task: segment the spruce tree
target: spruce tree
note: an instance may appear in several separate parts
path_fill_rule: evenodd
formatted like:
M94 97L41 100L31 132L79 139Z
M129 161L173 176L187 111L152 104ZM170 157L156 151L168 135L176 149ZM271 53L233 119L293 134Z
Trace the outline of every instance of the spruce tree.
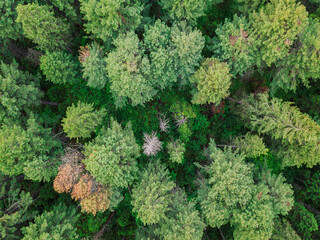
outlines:
M59 84L74 83L76 80L76 75L78 68L77 63L76 65L75 59L73 59L72 55L66 53L64 52L56 51L54 52L48 52L40 58L40 68L43 73L46 77L46 80Z
M124 128L112 118L109 128L103 130L93 141L86 145L84 155L87 157L82 161L86 166L86 168L98 182L104 185L113 187L114 188L125 188L134 180L138 171L136 159L140 154L140 148L136 141L130 124Z
M158 161L148 164L148 166L145 170L141 175L141 179L132 190L132 198L133 212L137 212L137 217L141 220L144 225L159 223L160 221L165 220L167 211L169 211L170 207L172 203L172 191L175 185L169 178L169 171Z
M22 24L22 26L25 36L30 39L35 43L36 43L41 50L52 51L60 49L64 49L69 44L67 40L70 40L70 34L69 25L60 19L55 17L53 11L46 5L41 5L41 6L36 3L32 3L25 5L18 5L17 8L18 16L16 21Z
M124 0L104 0L100 1L96 0L80 0L81 6L80 8L82 13L84 14L84 18L88 23L85 23L86 33L93 33L93 35L105 41L110 37L115 37L119 33L124 33L131 30L135 30L139 25L142 19L141 12L143 8L140 2L142 1L132 0L128 1Z
M229 72L229 67L227 63L220 62L218 59L212 58L207 58L201 65L199 69L198 69L190 80L190 81L196 85L196 90L193 97L193 103L197 104L201 104L212 103L218 105L220 101L229 95L229 90L231 83L231 79L232 75Z
M76 230L74 226L79 217L75 208L69 207L61 204L54 207L52 211L46 211L41 214L35 218L34 223L30 223L28 227L21 228L24 236L22 239L25 240L39 239L40 240L45 239L49 240L64 239L77 239L78 237Z
M142 105L153 98L157 91L154 89L152 80L150 78L150 64L149 59L145 56L144 49L137 35L133 32L129 32L121 35L112 43L116 46L115 50L110 53L106 59L108 75L111 83L110 89L111 87L116 104L116 106L121 107L126 104L127 99L130 99L131 104L134 106L141 104Z
M231 72L234 76L243 74L250 70L259 60L257 53L257 48L256 43L252 34L252 30L251 23L244 17L238 17L236 14L231 22L228 18L225 20L224 24L219 26L216 31L218 42L217 46L215 48L215 52L221 60L227 61L231 69Z
M72 106L68 107L66 113L66 117L62 121L62 125L64 130L70 138L89 138L92 132L94 132L97 126L101 124L106 114L106 110L102 109L98 111L94 111L93 104L90 104L79 102L75 105L73 104Z
M27 72L24 72L18 69L18 65L15 61L10 65L0 61L0 125L5 118L10 118L19 119L23 111L24 112L29 113L31 110L39 105L42 94L39 88L39 81L37 77L33 76Z
M106 65L103 56L102 49L98 44L94 43L89 46L83 47L80 50L80 54L79 59L82 65L83 69L83 77L88 80L87 86L94 88L101 89L105 86L108 81L106 69Z
M168 151L170 160L173 162L180 164L182 163L184 159L184 155L186 150L185 144L179 139L168 143L167 146Z
M261 155L267 155L268 151L268 149L263 141L263 139L257 135L253 135L253 134L248 133L241 137L237 137L233 142L234 146L240 148L240 151L244 153L246 157L253 158L259 157Z

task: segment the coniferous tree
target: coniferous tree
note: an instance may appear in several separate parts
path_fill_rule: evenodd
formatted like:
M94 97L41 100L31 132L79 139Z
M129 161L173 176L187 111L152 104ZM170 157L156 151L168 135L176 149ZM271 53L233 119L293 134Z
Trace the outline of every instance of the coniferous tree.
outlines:
M252 95L240 101L243 109L242 115L246 121L248 120L250 128L259 132L270 135L273 139L281 141L282 145L278 146L277 152L283 159L283 165L297 165L299 168L302 164L306 164L309 167L311 167L320 161L318 152L320 151L318 145L320 130L320 126L306 114L301 113L297 107L293 106L291 102L284 102L280 99L276 98L269 100L268 95L264 93L265 94L258 94L257 99Z
M231 83L231 76L232 76L229 72L229 67L227 63L220 62L218 59L213 58L209 59L208 57L201 65L199 69L198 69L190 80L190 81L196 85L196 90L193 97L193 103L197 104L201 104L212 103L218 105L222 99L229 95L229 90Z
M153 83L150 78L150 64L149 59L145 56L143 47L137 35L133 32L129 32L126 34L121 34L114 42L116 49L108 55L106 59L108 75L111 83L111 89L113 92L113 96L116 102L116 106L122 107L121 106L125 105L127 99L130 99L131 104L134 106L141 104L142 105L153 98L157 91L153 88Z
M180 189L176 189L174 194L173 199L172 205L168 214L166 214L166 219L160 223L160 228L154 231L163 239L167 240L171 239L186 240L202 240L203 232L205 225L200 217L198 212L195 207L195 203L187 200L186 194Z
M80 48L80 55L79 59L82 65L83 69L83 77L87 79L88 81L87 86L94 88L101 89L105 86L108 80L107 75L105 62L103 56L102 50L98 44L94 43L92 45Z
M39 48L46 51L51 51L60 49L64 49L69 44L67 40L70 40L70 34L69 25L60 19L55 17L53 11L46 5L41 6L36 3L32 3L25 5L18 5L17 8L18 16L16 21L22 24L23 31L26 37L30 39L35 43L38 44Z
M18 64L15 62L9 65L4 63L0 60L0 125L4 119L10 117L10 118L19 119L21 115L22 111L29 113L32 109L40 104L40 99L42 94L38 88L39 86L39 82L38 78L33 76L27 72L20 71L18 68Z
M76 230L74 226L75 222L78 220L79 216L77 213L75 208L71 207L67 207L61 204L54 207L52 211L46 211L40 215L35 218L34 223L30 223L28 227L21 228L24 235L23 240L27 240L38 239L40 240L45 239L51 240L62 239L77 239L78 237Z
M261 155L267 155L268 151L268 149L264 143L262 138L257 135L253 135L253 134L248 133L241 137L237 137L233 142L235 146L235 147L239 147L241 152L243 152L247 157L254 158L258 157Z
M46 80L59 84L73 83L76 81L77 65L72 56L73 55L71 55L64 52L56 51L54 52L48 52L40 58L40 68L45 76L46 76Z
M153 224L158 223L166 218L166 213L169 209L170 204L172 204L172 191L175 185L169 178L169 172L159 161L153 162L155 163L150 163L141 176L141 179L132 190L132 199L133 211L137 213L137 217L142 221L144 225Z
M274 227L273 236L272 234L271 240L281 240L285 239L296 240L301 240L300 236L298 235L292 227L288 220L279 218L274 221Z
M82 161L86 166L86 168L98 182L107 186L109 185L114 188L125 188L134 180L138 171L136 159L140 154L140 148L136 141L130 124L123 129L119 123L112 119L111 122L110 128L102 130L101 134L94 139L95 140L86 145L84 155L87 157Z
M184 154L186 150L185 144L179 139L176 140L168 143L167 147L169 155L169 157L172 162L176 162L176 163L180 164L183 162L184 158Z
M94 111L93 104L90 104L79 102L78 101L77 105L73 105L67 108L66 117L62 121L62 125L64 130L70 138L86 138L90 137L92 132L94 132L97 126L101 124L106 114L106 110L102 109L98 111Z
M17 182L15 178L11 179L4 175L0 175L0 197L1 201L0 210L0 235L1 239L21 239L21 235L19 225L31 220L37 212L30 210L30 205L34 202L29 192L21 191L17 186Z
M80 19L79 14L80 16L79 11L75 6L76 1L74 0L51 0L51 4L58 8L61 12L63 12L68 20L70 20L78 22Z
M58 158L61 149L61 145L59 141L51 136L51 129L45 129L37 122L32 114L28 120L25 128L21 125L9 123L5 123L0 130L0 168L1 172L10 176L15 176L23 173L26 177L35 181L50 181L51 178L56 175L58 166L59 166L60 162Z
M84 19L88 22L85 24L86 32L89 33L93 33L97 37L105 41L110 37L115 37L119 33L124 33L131 30L135 30L139 25L142 19L141 12L143 8L141 4L141 1L133 0L128 1L124 0L104 0L100 1L96 0L80 0L81 6L81 11L84 15Z
M243 74L248 71L259 61L257 53L257 48L256 43L252 34L252 30L251 23L244 17L239 17L235 15L232 21L226 19L223 25L219 26L216 31L218 42L215 48L215 51L219 58L225 61L227 61L231 69L231 71L234 76Z

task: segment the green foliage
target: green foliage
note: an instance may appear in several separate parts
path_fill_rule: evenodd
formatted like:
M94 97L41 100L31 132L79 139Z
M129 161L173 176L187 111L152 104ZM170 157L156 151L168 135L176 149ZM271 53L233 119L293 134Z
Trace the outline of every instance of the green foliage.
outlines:
M64 130L70 138L88 138L92 135L90 134L95 131L96 127L102 123L102 121L106 114L106 110L102 109L98 111L94 111L93 104L90 104L79 102L78 101L77 105L73 105L67 108L66 117L62 121L62 125Z
M156 231L159 236L163 239L193 240L202 240L203 232L205 225L199 215L199 212L196 210L194 201L189 202L185 193L181 190L177 189L174 195L171 209L165 220L160 223L160 227Z
M252 176L252 166L245 163L244 160L245 155L241 155L232 152L231 148L228 148L223 151L215 146L214 142L210 141L209 147L210 157L213 161L208 170L209 176L210 176L208 180L202 179L198 195L202 210L209 225L213 227L220 227L230 221L233 211L240 206L241 207L245 207L250 198L254 189L254 182Z
M309 167L311 167L319 162L320 160L317 153L319 150L317 146L320 132L320 126L307 115L308 114L301 113L297 107L293 106L291 102L284 102L280 99L277 98L269 99L267 94L258 94L257 99L255 99L252 95L240 102L243 108L243 116L245 119L249 118L250 129L269 135L276 140L281 140L282 146L278 149L279 153L284 159L284 165L297 165L299 168L302 164L306 164ZM306 153L309 157L305 157Z
M105 86L108 81L105 62L103 56L102 49L95 43L94 43L82 50L82 56L79 57L83 59L81 61L83 68L83 77L87 79L88 81L87 86L94 88L101 89Z
M10 65L0 61L0 125L4 119L10 117L10 118L19 119L23 111L29 113L32 109L40 104L40 98L43 96L39 89L39 81L37 77L33 76L27 72L20 71L18 68L18 64L14 62Z
M18 16L16 21L22 24L22 26L25 36L30 39L37 44L40 49L45 50L51 51L60 49L64 49L70 43L66 42L70 39L70 34L69 25L60 19L55 17L53 11L46 5L41 6L35 3L24 5L18 5L17 8Z
M279 218L275 219L273 235L272 234L271 240L282 240L286 239L291 240L301 240L300 236L296 233L289 222L285 219L282 219Z
M272 0L257 12L254 11L251 16L251 21L252 23L254 40L259 48L259 53L262 59L266 64L267 66L271 66L271 64L283 59L287 56L297 36L305 27L308 23L307 14L308 14L304 6L294 0Z
M199 30L193 28L189 26L183 21L178 24L174 24L171 29L172 52L173 64L176 73L178 77L180 84L184 85L188 84L189 77L194 73L196 68L199 66L202 59L201 52L204 47L204 38Z
M138 37L134 32L129 32L126 34L122 34L112 43L117 47L114 51L110 53L106 59L108 75L111 83L110 87L113 92L113 96L116 102L116 106L121 107L125 104L127 99L130 99L133 106L140 104L142 105L146 102L152 99L152 97L156 94L156 90L153 88L153 84L150 80L150 63L144 52Z
M54 83L61 84L72 83L76 81L77 65L72 57L73 56L64 52L56 51L54 52L48 52L40 58L40 68L43 73L46 77L46 80L50 81Z
M260 156L263 155L267 155L268 151L268 149L264 143L262 138L257 135L253 135L249 133L248 133L241 137L237 137L234 141L234 144L238 147L240 147L240 151L244 153L247 157L251 158L255 158Z
M21 25L16 22L15 20L17 16L16 8L17 4L17 3L21 3L25 1L21 0L20 1L14 0L1 0L0 3L0 30L1 28L0 34L0 38L4 39L6 38L10 38L15 40L21 36L22 32Z
M223 99L229 95L229 90L231 83L231 79L232 75L229 72L229 67L227 63L221 62L217 59L213 58L209 59L209 58L202 63L200 68L196 71L194 76L189 80L196 85L196 91L193 97L193 103L197 104L201 104L212 103L218 105L221 101Z
M59 155L61 146L60 142L51 136L51 129L44 129L35 119L32 115L28 120L25 130L21 125L5 123L0 130L0 168L1 172L10 176L18 175L23 173L26 177L35 181L49 181L52 177L56 175L59 164L57 157Z
M86 166L86 168L98 182L116 188L125 188L134 180L138 171L136 159L140 156L140 147L137 145L130 123L126 128L122 129L120 124L112 119L111 122L110 128L102 130L101 134L98 136L91 142L85 146L85 151L84 153L86 157L83 161Z
M172 19L177 21L186 20L192 24L194 25L195 24L197 19L205 14L205 10L207 9L208 5L212 3L214 1L212 0L187 0L183 1L177 0L159 0L159 4L161 5L163 9L167 11L169 15Z
M296 230L298 234L303 238L301 239L311 240L312 238L312 232L318 230L318 225L316 220L314 216L311 212L306 209L304 205L298 202L296 202L294 206L293 210L289 217L289 219L292 225Z
M79 14L76 8L75 7L75 0L51 0L51 4L58 8L60 11L64 12L68 20L78 21L79 19Z
M319 205L320 203L320 171L316 171L312 176L308 175L310 176L307 175L306 186L306 198L312 200L312 203L316 204L314 205Z
M180 164L182 163L184 159L184 155L186 150L185 148L185 144L179 139L176 140L168 143L167 146L168 151L170 160L173 162Z
M81 6L81 11L84 15L84 19L88 22L85 24L86 32L89 33L93 33L97 37L105 41L110 37L113 37L119 33L124 33L131 30L135 30L139 25L141 21L142 16L140 14L143 8L141 5L140 1L134 0L127 1L125 0L104 0L100 1L96 0L80 0Z
M52 211L46 211L40 215L35 218L34 223L30 223L28 227L21 228L24 235L23 240L29 240L36 239L40 240L45 239L49 240L64 239L77 239L77 235L76 230L73 226L79 217L75 208L71 207L67 207L64 205L59 205L54 207Z
M215 51L219 58L225 61L227 61L231 69L231 73L235 76L244 74L252 68L256 64L257 60L257 47L252 34L252 30L251 23L244 17L238 17L236 14L231 22L228 18L225 20L224 24L219 26L216 31L218 43L215 47Z
M0 206L0 235L1 239L20 239L20 230L19 225L33 218L36 213L30 210L30 205L34 202L29 192L21 191L17 186L17 182L15 178L11 179L0 174L0 197L1 201Z
M169 209L170 204L172 204L172 191L175 185L169 178L169 171L158 161L153 163L149 163L147 168L141 175L141 179L132 190L132 198L133 212L137 212L137 217L142 221L144 225L153 224L158 223L166 218L166 213Z

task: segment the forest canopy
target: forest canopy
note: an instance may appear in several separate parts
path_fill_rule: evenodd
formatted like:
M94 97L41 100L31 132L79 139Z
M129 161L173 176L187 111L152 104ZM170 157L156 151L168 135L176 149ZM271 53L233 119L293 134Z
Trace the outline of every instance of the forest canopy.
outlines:
M0 239L79 240L87 239L142 240L297 240L320 239L320 85L320 1L315 0L106 0L0 0Z

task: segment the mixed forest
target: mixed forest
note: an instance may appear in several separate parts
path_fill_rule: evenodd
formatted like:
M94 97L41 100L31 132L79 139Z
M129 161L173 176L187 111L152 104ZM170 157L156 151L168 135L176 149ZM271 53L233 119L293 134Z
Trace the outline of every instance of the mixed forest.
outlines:
M320 0L0 0L0 239L45 240L103 239L112 240L252 240L299 240L320 239L320 84Z

